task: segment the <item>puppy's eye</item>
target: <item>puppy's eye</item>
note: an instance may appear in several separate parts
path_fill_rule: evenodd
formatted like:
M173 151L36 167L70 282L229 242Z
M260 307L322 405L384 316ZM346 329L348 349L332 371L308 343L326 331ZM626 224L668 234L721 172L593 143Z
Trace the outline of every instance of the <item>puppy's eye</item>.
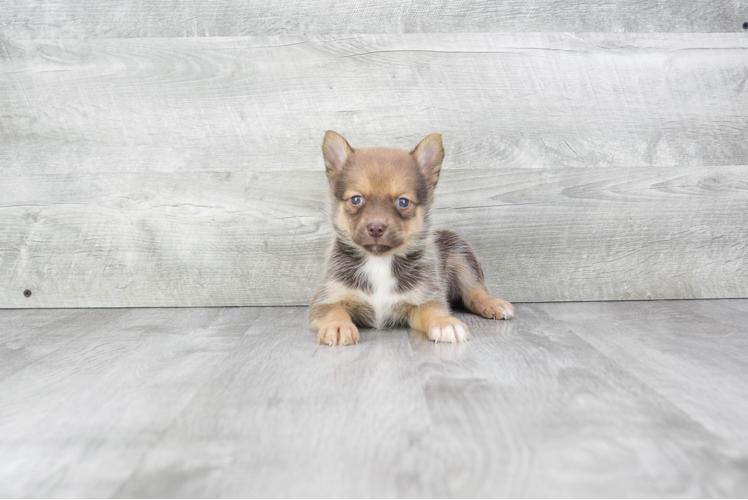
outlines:
M410 205L410 201L407 199L402 197L397 200L398 206L398 207L402 208L406 208Z
M360 206L363 202L363 197L359 195L355 195L350 198L350 201L351 205L356 206Z

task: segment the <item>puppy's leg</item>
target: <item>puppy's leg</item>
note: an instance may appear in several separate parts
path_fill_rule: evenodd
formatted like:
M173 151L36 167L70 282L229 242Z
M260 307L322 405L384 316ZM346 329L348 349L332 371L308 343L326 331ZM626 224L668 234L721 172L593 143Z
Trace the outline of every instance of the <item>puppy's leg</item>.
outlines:
M336 345L346 345L358 343L360 338L358 329L352 321L351 317L347 310L340 304L313 304L309 313L309 327L317 331L319 344Z
M414 307L411 311L409 317L410 326L415 329L426 333L428 338L436 342L443 342L448 343L463 342L467 340L469 336L469 332L467 326L456 318L450 316L445 306L435 302L430 302L419 307Z
M514 317L514 307L508 302L490 295L485 280L481 266L469 245L456 234L450 231L437 231L437 241L448 286L449 301L461 300L468 310L489 319L510 319Z
M502 299L490 296L487 292L479 288L474 288L467 297L463 297L463 301L467 309L474 313L490 319L510 319L514 318L514 308L512 304Z

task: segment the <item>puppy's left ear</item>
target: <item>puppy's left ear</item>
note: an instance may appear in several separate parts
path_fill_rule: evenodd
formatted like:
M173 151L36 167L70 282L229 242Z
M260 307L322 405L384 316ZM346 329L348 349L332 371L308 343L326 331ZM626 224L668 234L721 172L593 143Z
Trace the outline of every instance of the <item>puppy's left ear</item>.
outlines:
M430 189L434 188L438 181L444 154L441 134L435 133L428 136L420 142L416 148L411 152L428 184Z
M326 167L327 176L331 184L346 165L353 157L354 151L343 136L334 131L327 131L325 135L322 147L323 155Z

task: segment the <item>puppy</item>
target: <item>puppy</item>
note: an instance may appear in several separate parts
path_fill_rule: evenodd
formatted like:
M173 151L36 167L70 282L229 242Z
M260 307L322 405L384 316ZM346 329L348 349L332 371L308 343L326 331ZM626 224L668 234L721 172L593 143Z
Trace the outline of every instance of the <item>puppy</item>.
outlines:
M411 152L387 148L361 148L354 150L342 136L333 131L327 131L322 146L332 206L332 220L336 235L327 262L325 274L309 309L309 327L318 332L318 342L331 345L345 345L357 343L360 337L357 326L381 328L406 325L423 332L434 342L465 342L469 336L467 325L450 315L449 302L461 303L470 311L486 318L509 319L514 316L514 308L509 302L490 296L480 264L468 244L452 231L431 229L430 212L444 154L440 133L429 135Z

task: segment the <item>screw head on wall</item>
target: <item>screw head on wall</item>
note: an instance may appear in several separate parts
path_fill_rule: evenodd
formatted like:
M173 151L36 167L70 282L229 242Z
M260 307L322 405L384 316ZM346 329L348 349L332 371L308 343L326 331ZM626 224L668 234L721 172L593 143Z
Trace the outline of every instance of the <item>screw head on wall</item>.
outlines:
M32 294L31 290L27 289L25 291L24 289L23 295L28 298L29 296L30 298Z

